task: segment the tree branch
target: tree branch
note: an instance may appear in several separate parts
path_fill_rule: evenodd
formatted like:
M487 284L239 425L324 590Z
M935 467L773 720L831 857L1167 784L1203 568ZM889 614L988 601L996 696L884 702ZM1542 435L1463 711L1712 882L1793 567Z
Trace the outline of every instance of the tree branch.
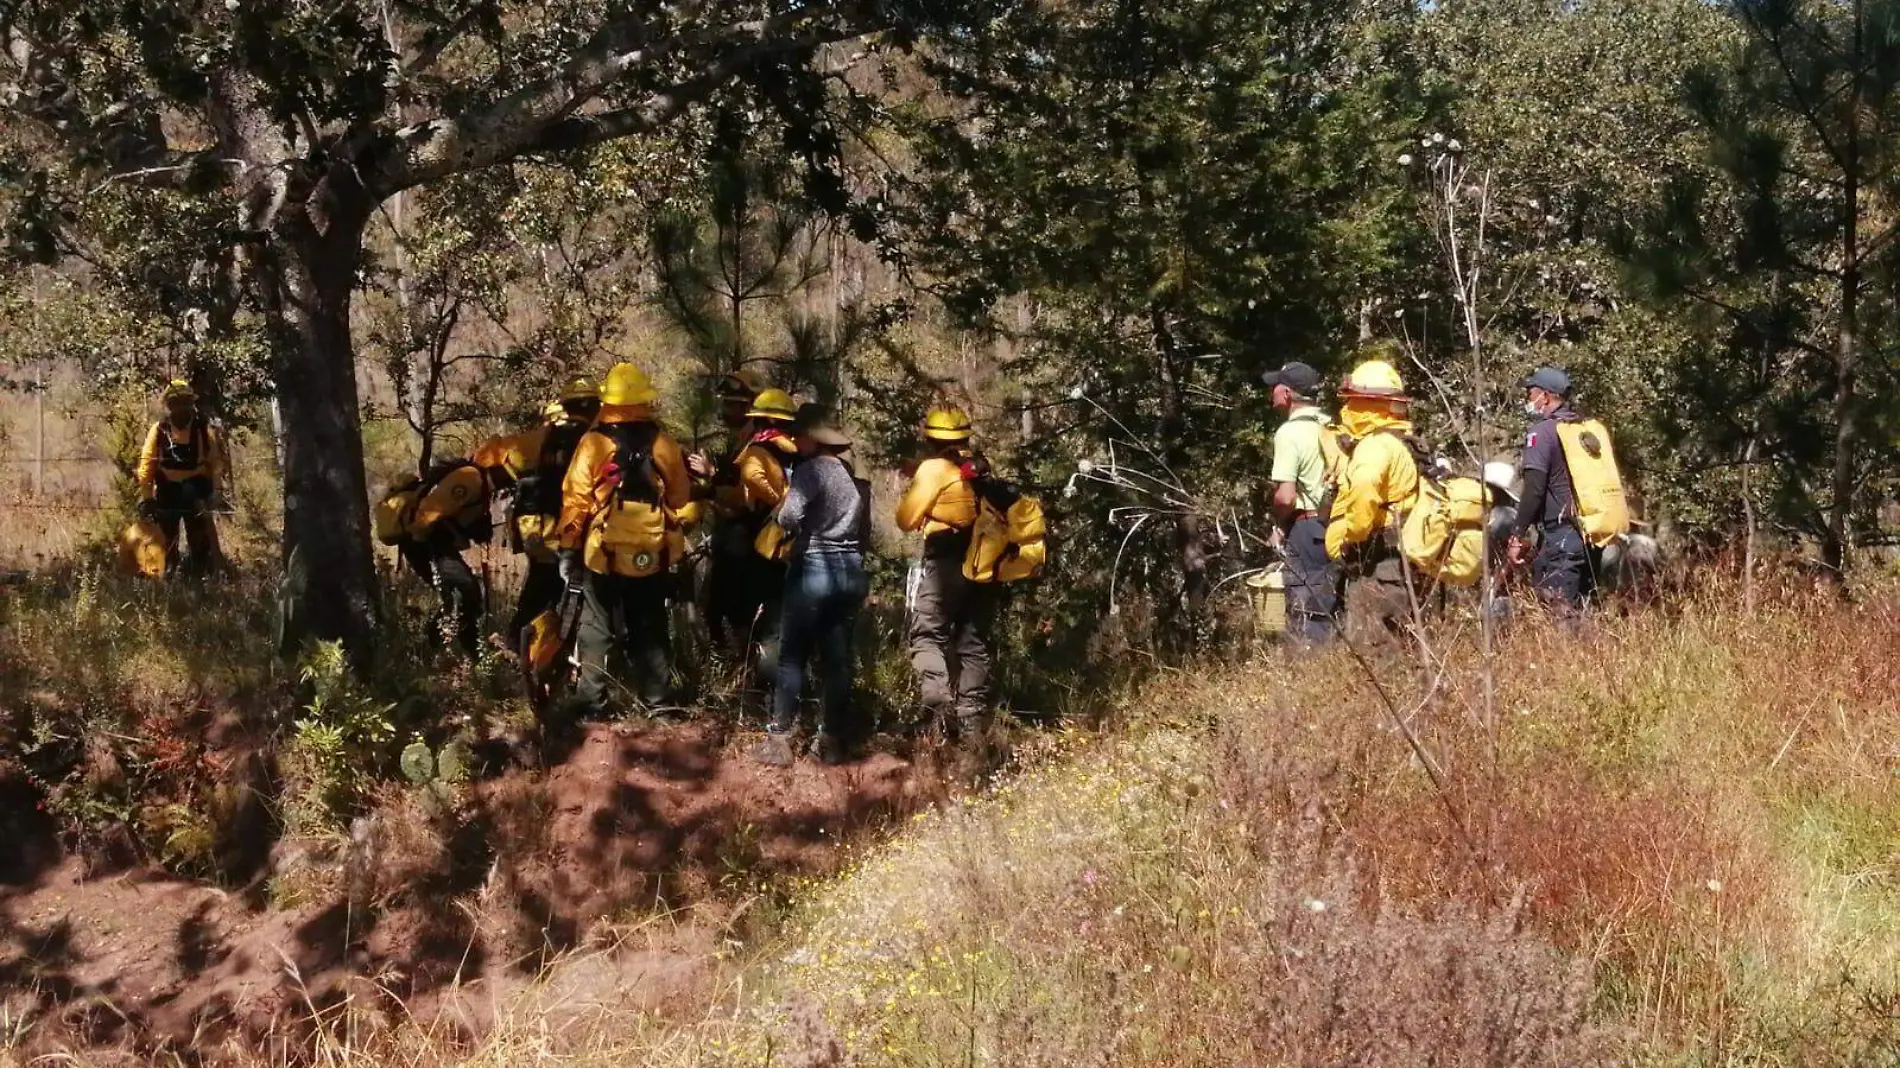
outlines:
M703 33L685 33L650 46L626 48L640 33L627 19L605 28L555 76L532 85L485 109L453 119L435 118L404 127L378 145L383 157L365 170L377 195L386 196L434 179L487 166L524 153L570 150L653 130L758 61L860 36L888 27L885 17L845 2L729 24ZM624 79L680 52L712 50L717 58L692 64L701 75L655 92L637 104L584 117L578 112Z

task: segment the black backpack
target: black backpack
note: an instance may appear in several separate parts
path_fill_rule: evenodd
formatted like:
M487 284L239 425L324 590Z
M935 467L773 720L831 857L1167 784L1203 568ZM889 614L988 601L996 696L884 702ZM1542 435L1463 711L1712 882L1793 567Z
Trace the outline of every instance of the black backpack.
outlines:
M617 480L613 496L614 503L643 503L657 506L661 504L662 487L653 455L654 447L659 435L659 427L654 422L612 424L596 429L614 441L615 451L612 462Z

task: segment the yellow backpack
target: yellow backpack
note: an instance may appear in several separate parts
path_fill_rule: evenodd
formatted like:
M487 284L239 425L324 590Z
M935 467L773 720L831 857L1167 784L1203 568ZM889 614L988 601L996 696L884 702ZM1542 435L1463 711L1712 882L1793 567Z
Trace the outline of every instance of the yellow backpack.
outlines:
M964 578L977 583L1009 583L1039 577L1047 561L1046 518L1040 501L1007 482L986 478L976 481L978 509L963 567Z
M1486 514L1492 502L1492 491L1479 479L1468 477L1436 478L1421 464L1417 492L1398 532L1400 549L1412 571L1450 586L1472 586L1480 580L1483 569Z
M148 578L163 578L166 569L167 545L163 532L157 523L148 519L140 519L126 528L119 542L119 560L123 573Z
M395 546L406 540L410 517L423 496L424 490L421 479L414 479L390 489L375 506L372 513L374 535L382 545Z
M1577 524L1592 547L1602 548L1626 536L1630 529L1630 515L1623 485L1610 437L1603 424L1596 420L1559 421L1557 431L1569 471L1577 506Z
M374 535L382 545L395 546L409 540L416 511L421 502L450 475L474 464L465 457L434 463L425 475L408 479L391 487L372 510L372 527ZM486 541L488 536L472 529L467 532L471 540Z

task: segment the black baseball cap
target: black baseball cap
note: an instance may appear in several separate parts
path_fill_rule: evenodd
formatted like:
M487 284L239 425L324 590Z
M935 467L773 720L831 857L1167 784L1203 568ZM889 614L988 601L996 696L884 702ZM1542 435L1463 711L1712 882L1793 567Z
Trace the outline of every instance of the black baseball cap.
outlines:
M1541 388L1566 399L1570 395L1572 384L1569 375L1561 369L1546 365L1537 368L1520 382L1520 389Z
M1323 378L1316 369L1303 362L1289 362L1278 370L1266 373L1261 378L1269 389L1276 386L1285 385L1296 394L1307 397L1315 396L1319 391Z

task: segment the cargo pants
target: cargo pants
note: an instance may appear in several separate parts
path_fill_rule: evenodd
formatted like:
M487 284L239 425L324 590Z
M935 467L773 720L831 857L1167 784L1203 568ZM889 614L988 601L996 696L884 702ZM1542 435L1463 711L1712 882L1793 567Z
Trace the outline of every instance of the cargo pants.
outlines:
M909 639L913 668L920 687L925 716L948 734L959 733L970 743L982 737L988 726L991 692L991 633L996 612L997 590L992 586L970 582L962 575L962 554L928 554L916 565L911 578Z
M175 482L160 479L156 488L154 504L157 512L157 521L167 545L167 572L198 577L213 571L220 563L221 550L218 543L216 525L209 508L216 491L210 478L202 476ZM181 552L181 548L188 541L189 552Z
M1543 527L1541 543L1531 565L1533 585L1541 601L1561 619L1570 620L1578 616L1587 598L1594 592L1596 571L1594 554L1581 531L1571 522L1548 523Z
M1395 552L1386 552L1369 562L1350 570L1345 590L1346 635L1355 645L1374 646L1401 642L1414 626L1413 588L1407 577L1403 562Z
M670 684L670 619L667 600L673 578L665 572L649 577L634 578L590 572L586 579L582 617L577 642L580 674L575 697L585 713L600 714L609 711L620 688L615 681L614 661L620 653L632 677L632 690L639 702L651 708L668 704Z
M519 651L523 633L535 618L548 611L559 607L566 589L560 578L558 561L531 559L520 592L517 606L509 625L507 640L510 648Z
M438 532L422 542L405 542L399 550L405 563L434 587L442 604L435 622L444 635L472 656L479 650L481 621L484 609L484 593L481 582L461 554L460 545L454 535Z

